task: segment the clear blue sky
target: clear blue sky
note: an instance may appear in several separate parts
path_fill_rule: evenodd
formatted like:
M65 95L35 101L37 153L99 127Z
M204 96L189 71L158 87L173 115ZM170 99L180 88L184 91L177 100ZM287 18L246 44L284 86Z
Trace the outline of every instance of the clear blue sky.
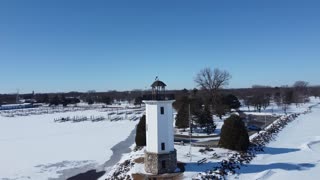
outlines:
M219 68L229 71L233 77L228 86L232 88L243 87L250 87L255 84L276 86L290 84L297 80L305 80L314 85L320 83L320 1L270 0L236 1L224 0L202 0L198 1L180 0L163 0L159 1L149 0L142 1L136 0L103 0L99 1L65 0L27 0L0 0L0 93L6 93L15 92L17 88L22 92L29 92L33 90L37 92L85 91L93 89L97 91L143 89L151 84L156 75L167 84L169 89L192 88L196 86L193 80L198 71L204 67Z

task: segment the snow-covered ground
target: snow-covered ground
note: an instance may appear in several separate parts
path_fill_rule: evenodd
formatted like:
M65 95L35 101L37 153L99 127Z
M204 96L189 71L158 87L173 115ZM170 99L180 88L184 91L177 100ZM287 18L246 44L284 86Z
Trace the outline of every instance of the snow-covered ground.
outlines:
M0 116L0 179L51 179L58 178L63 179L91 169L95 169L106 170L105 163L112 157L112 147L116 147L119 142L126 140L135 127L138 121L129 121L132 114L126 115L116 108L111 116L110 111L98 110L91 110L50 114L24 116L6 117ZM287 126L279 135L276 141L269 144L264 153L259 154L247 167L242 167L239 175L229 177L229 179L239 178L240 179L263 179L273 177L270 179L298 178L315 179L313 178L320 175L320 166L317 165L320 161L320 134L316 132L320 122L316 120L320 115L320 107L314 107L312 113L301 116L296 120ZM199 152L202 147L191 147L192 158L188 157L189 146L175 145L177 151L178 161L186 163L186 170L184 173L184 179L190 179L199 173L211 169L217 163L228 156L231 151L219 148L213 148L214 151L203 153ZM75 116L81 117L102 116L111 119L110 117L121 116L122 120L110 122L110 120L98 122L87 121L75 123L69 122L58 123L53 121L62 117L73 117ZM301 112L305 111L307 107L320 101L312 98L311 102L299 107L291 106L287 113ZM129 153L123 156L120 163L127 159L134 159L143 156L143 150L133 153ZM143 164L137 165L130 172L143 171ZM226 116L221 120L217 120L217 130L220 130ZM203 158L207 158L207 162L199 166L197 165L197 161ZM273 107L273 113L279 114L283 114L282 109ZM269 108L258 114L271 113ZM210 158L214 152L221 158ZM141 112L136 115L142 116Z
M289 180L298 179L313 180L319 179L320 175L320 135L319 131L320 123L319 119L320 115L320 105L313 108L311 113L299 117L291 123L282 131L278 135L277 139L269 144L267 146L264 150L265 152L258 154L256 158L246 167L241 168L240 175L232 176L228 179L245 179L243 180L252 179L269 179L276 180L291 179Z
M316 153L320 153L320 133L317 134L317 128L320 127L320 121L316 122L318 117L320 117L320 105L316 105L310 114L302 115L286 127L279 135L275 142L269 144L265 150L266 152L258 155L257 158L247 165L249 167L242 167L240 174L226 177L229 179L264 179L271 176L277 179L282 179L295 177L295 173L291 173L297 170L300 174L299 179L306 177L305 179L316 179L315 177L319 176L320 170L318 164L320 161L320 156ZM183 179L191 179L196 177L199 173L211 170L220 162L224 159L228 159L234 152L226 149L218 148L212 148L213 151L206 151L204 154L198 151L205 148L201 147L192 147L191 150L192 157L188 156L190 149L190 145L180 145L176 144L177 156L178 161L185 163L185 171L183 174ZM307 111L308 107L319 103L320 99L310 98L310 102L299 106L291 105L288 110L288 114L295 113L301 113ZM248 112L249 114L264 115L269 115L273 114L280 115L285 115L282 109L278 107L271 107L259 113L257 112ZM125 154L119 162L122 163L127 160L132 160L143 157L143 150L139 150L141 151ZM136 162L130 170L124 174L124 177L133 173L144 173L144 165ZM220 130L224 121L228 116L225 116L220 120L215 121L217 125L217 129ZM99 179L102 180L110 176L119 166L114 166L112 172ZM208 158L206 162L200 165L196 162L204 158ZM318 171L317 173L306 175L308 176L303 176L306 171L313 173L313 171ZM309 157L307 157L309 152L313 154ZM289 173L291 174L286 177L284 176ZM278 144L278 146L273 146L273 144ZM298 145L293 145L292 143L296 143ZM310 128L314 129L309 132Z
M106 112L94 110L88 110L86 111L68 112L62 113L35 115L26 116L6 117L0 116L0 179L25 179L40 180L54 178L69 177L91 169L98 168L103 169L103 164L110 159L112 152L111 148L120 142L126 139L135 128L138 121L130 121L126 119L124 114L119 116L123 116L123 120L110 122L110 120L95 122L87 121L75 123L69 122L57 123L53 120L62 117L84 116L88 117L93 116L102 116L107 117L110 112Z
M229 156L227 155L234 152L232 151L221 148L212 148L213 151L207 151L203 153L199 152L200 149L205 149L202 147L193 147L191 148L191 152L192 156L191 157L186 154L188 154L190 150L190 146L184 146L176 145L175 147L178 153L177 152L177 157L178 161L185 163L185 171L183 174L183 179L191 179L196 176L199 172L204 172L211 169L212 168L219 162L223 159L225 159ZM197 161L202 160L200 159L207 158L207 160L204 164L198 165ZM213 155L214 153L218 155L218 157L214 157Z

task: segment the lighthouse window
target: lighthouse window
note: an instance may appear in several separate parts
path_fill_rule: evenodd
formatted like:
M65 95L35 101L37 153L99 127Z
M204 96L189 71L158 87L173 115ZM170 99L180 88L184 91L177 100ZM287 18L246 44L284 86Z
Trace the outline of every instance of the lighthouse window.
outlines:
M165 143L161 143L161 150L165 150Z
M164 114L164 107L160 107L160 110L161 114Z

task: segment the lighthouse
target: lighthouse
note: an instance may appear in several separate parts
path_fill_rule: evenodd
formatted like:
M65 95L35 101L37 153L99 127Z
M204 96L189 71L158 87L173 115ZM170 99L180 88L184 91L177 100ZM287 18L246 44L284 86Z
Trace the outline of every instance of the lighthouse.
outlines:
M175 100L170 100L170 98L166 97L165 90L166 85L163 81L157 80L151 85L152 89L152 93L151 97L147 100L142 101L146 104L146 146L144 162L145 162L145 170L147 173L156 174L171 173L175 172L177 165L176 151L174 148L174 139L173 116L173 109L172 104Z

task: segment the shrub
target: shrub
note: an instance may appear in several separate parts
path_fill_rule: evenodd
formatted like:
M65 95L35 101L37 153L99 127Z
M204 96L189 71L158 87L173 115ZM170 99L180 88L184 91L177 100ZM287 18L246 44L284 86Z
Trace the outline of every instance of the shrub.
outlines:
M225 120L221 130L221 135L219 143L219 146L225 148L233 150L242 151L247 151L248 148L250 144L249 137L244 123L239 116L235 115L231 115L228 119Z
M140 120L137 126L136 133L135 141L137 146L146 146L146 117L144 114L140 119Z

